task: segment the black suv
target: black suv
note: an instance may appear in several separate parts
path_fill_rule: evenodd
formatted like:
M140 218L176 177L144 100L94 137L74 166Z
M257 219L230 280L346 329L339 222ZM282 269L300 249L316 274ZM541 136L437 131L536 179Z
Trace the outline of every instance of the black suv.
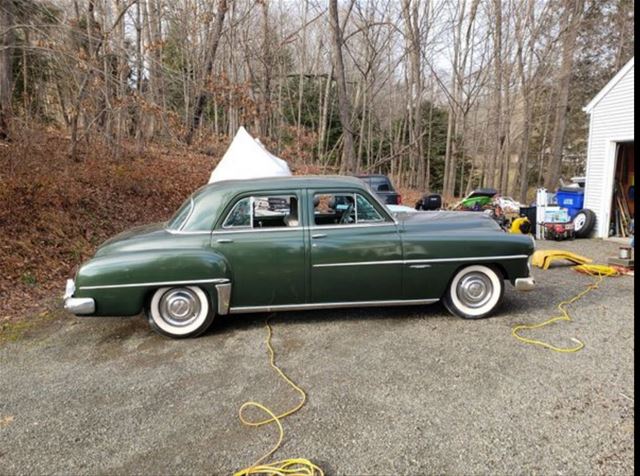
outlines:
M390 179L386 175L378 174L373 174L369 175L355 175L365 182L370 188L380 199L384 204L401 204L401 195L395 191Z

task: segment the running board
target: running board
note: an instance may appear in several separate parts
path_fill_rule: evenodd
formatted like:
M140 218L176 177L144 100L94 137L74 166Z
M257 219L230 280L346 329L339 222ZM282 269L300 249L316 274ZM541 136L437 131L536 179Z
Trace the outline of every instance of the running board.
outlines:
M308 304L273 305L269 306L255 306L233 307L229 309L229 314L250 313L265 312L288 311L310 310L317 309L329 309L359 307L396 306L411 305L423 305L435 303L440 299L434 299L395 300L375 301L345 302L314 303Z

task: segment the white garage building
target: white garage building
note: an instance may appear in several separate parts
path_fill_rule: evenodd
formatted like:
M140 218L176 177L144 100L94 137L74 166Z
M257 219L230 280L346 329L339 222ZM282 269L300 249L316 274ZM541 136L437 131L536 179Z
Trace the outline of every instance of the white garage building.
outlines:
M617 210L626 208L632 217L634 213L634 59L632 58L591 101L583 110L590 115L585 190L584 207L592 210L596 215L595 237L606 238L612 234L619 235L612 219L618 218L619 222L625 220L620 218ZM614 194L614 187L621 191ZM620 205L623 200L627 203Z

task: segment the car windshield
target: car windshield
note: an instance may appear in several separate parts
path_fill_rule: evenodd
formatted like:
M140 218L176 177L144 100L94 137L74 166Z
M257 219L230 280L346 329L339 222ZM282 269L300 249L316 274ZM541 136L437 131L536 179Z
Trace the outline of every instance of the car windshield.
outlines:
M193 208L193 198L189 197L182 205L174 215L167 223L167 230L177 231L181 229L184 223L190 214Z

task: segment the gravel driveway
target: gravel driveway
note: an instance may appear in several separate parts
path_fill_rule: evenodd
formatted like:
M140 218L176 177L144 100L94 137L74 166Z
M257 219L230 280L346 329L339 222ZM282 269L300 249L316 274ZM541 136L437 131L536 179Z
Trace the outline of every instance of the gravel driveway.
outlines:
M278 363L310 395L307 405L298 413L284 420L285 441L275 458L307 457L331 474L632 474L634 469L634 346L633 277L607 278L601 287L570 308L575 321L559 324L532 334L560 345L570 345L573 335L587 344L580 353L563 354L519 343L510 334L513 324L537 322L553 314L556 303L579 292L591 279L564 266L546 271L534 270L539 288L525 295L508 286L500 316L480 321L467 321L449 316L440 305L420 307L280 313L272 320ZM185 341L168 340L152 333L143 318L74 318L57 309L59 317L41 325L17 341L0 344L0 474L227 474L249 465L273 445L277 436L275 427L247 428L238 421L237 410L245 400L255 399L278 411L296 404L296 396L269 368L265 347L265 314L222 317L204 337ZM561 243L539 242L538 248L568 248L603 262L607 256L616 254L618 245L593 239Z

